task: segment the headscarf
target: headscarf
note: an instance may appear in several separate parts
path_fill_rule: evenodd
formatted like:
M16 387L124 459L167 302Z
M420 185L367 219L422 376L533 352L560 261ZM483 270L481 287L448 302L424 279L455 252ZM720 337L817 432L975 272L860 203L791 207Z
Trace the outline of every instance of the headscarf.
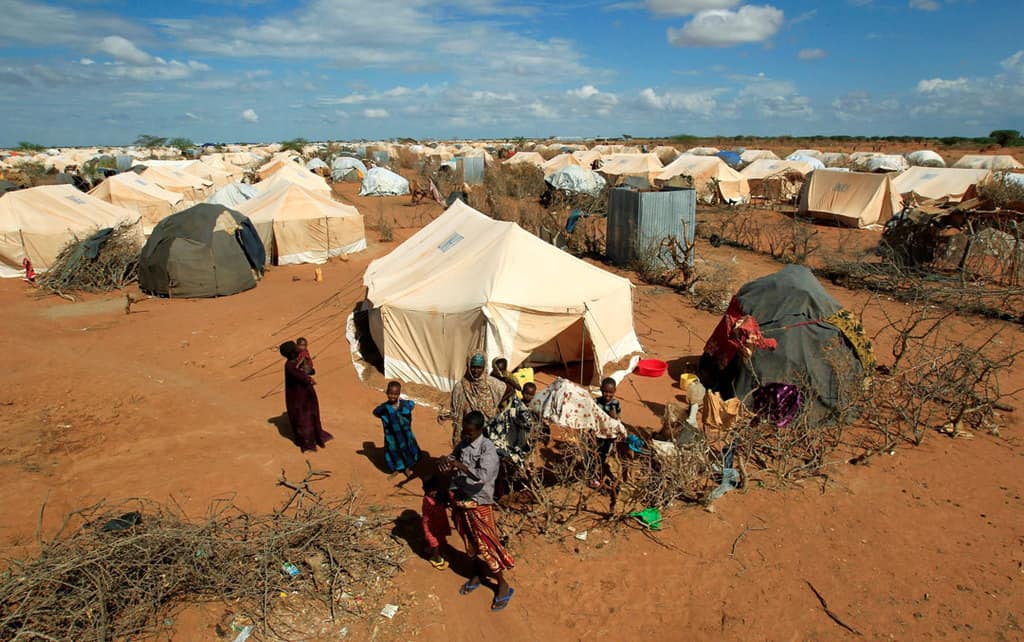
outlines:
M453 417L457 422L470 411L477 410L483 413L489 419L496 416L503 392L497 392L492 382L499 383L483 371L479 377L473 377L471 368L476 367L482 368L486 366L486 357L480 352L474 352L467 360L467 368L464 376L457 384L452 396L452 411Z

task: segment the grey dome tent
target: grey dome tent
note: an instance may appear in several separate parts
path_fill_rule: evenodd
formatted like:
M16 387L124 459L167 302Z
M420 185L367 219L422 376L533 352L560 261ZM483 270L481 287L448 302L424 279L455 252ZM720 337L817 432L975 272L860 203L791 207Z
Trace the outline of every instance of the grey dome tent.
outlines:
M265 252L257 232L247 217L222 205L202 203L163 219L156 225L142 250L138 269L140 288L147 293L164 296L194 298L226 296L253 288L263 271Z

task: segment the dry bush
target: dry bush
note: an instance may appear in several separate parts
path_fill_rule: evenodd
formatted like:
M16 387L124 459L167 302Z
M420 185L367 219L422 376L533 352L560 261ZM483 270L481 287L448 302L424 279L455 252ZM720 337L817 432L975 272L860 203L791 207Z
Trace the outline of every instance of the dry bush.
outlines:
M404 146L398 148L396 157L393 161L397 168L411 170L418 170L423 164L423 162L418 154L412 151L410 148Z
M490 200L505 197L520 199L539 199L546 189L543 173L540 169L532 165L523 163L513 165L501 164L490 167L485 174L484 187Z
M694 284L697 273L694 267L695 244L670 235L645 247L637 247L631 266L640 278L649 284L687 289Z
M719 262L705 261L698 264L696 277L690 289L691 295L697 308L706 311L720 314L724 314L736 290L737 285L734 275L734 271L729 265Z
M0 638L7 640L120 640L166 632L165 617L187 603L230 602L235 612L251 620L260 639L298 639L309 634L311 616L299 617L295 607L318 611L316 621L338 622L365 615L362 599L379 597L400 568L405 552L389 535L392 519L379 516L361 517L355 491L340 499L321 499L314 492L305 492L272 514L247 513L227 500L215 502L202 518L189 518L179 507L140 499L114 504L103 503L69 514L58 532L49 540L40 540L41 552L36 558L12 560L0 578ZM300 574L291 578L282 568L286 562L300 568Z
M378 222L370 228L377 231L381 242L390 242L394 240L393 226L389 222L385 220L383 213L378 216Z
M43 289L67 298L71 292L105 292L121 289L136 281L142 239L138 227L132 223L122 223L111 231L94 258L88 257L88 246L95 241L92 236L82 240L75 238L61 250L49 270L39 277L37 283Z
M978 196L984 200L989 201L994 207L1013 209L1024 209L1024 184L1011 180L1004 171L996 174L993 178L978 185Z
M757 249L763 245L774 259L784 263L806 264L809 257L820 249L819 233L812 223L794 216L781 221L773 225L767 224L763 227Z

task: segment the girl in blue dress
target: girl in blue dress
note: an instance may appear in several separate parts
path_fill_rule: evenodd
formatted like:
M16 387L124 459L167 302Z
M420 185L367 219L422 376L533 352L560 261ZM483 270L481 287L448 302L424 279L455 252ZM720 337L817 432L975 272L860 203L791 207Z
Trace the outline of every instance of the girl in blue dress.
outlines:
M387 400L373 410L373 414L382 420L384 435L386 464L392 473L403 472L408 478L414 474L414 467L421 457L421 452L412 430L412 413L415 403L411 400L401 398L401 383L392 380L386 388Z

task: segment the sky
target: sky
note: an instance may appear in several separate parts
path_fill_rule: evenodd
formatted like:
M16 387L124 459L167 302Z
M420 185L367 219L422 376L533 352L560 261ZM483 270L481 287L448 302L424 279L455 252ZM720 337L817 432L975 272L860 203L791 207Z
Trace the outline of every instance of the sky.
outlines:
M215 142L413 138L564 137L700 135L863 135L980 136L996 129L1024 129L1024 39L1020 35L1020 0L613 0L175 0L79 0L75 2L0 0L0 146L26 141L47 145L123 145L143 134Z

